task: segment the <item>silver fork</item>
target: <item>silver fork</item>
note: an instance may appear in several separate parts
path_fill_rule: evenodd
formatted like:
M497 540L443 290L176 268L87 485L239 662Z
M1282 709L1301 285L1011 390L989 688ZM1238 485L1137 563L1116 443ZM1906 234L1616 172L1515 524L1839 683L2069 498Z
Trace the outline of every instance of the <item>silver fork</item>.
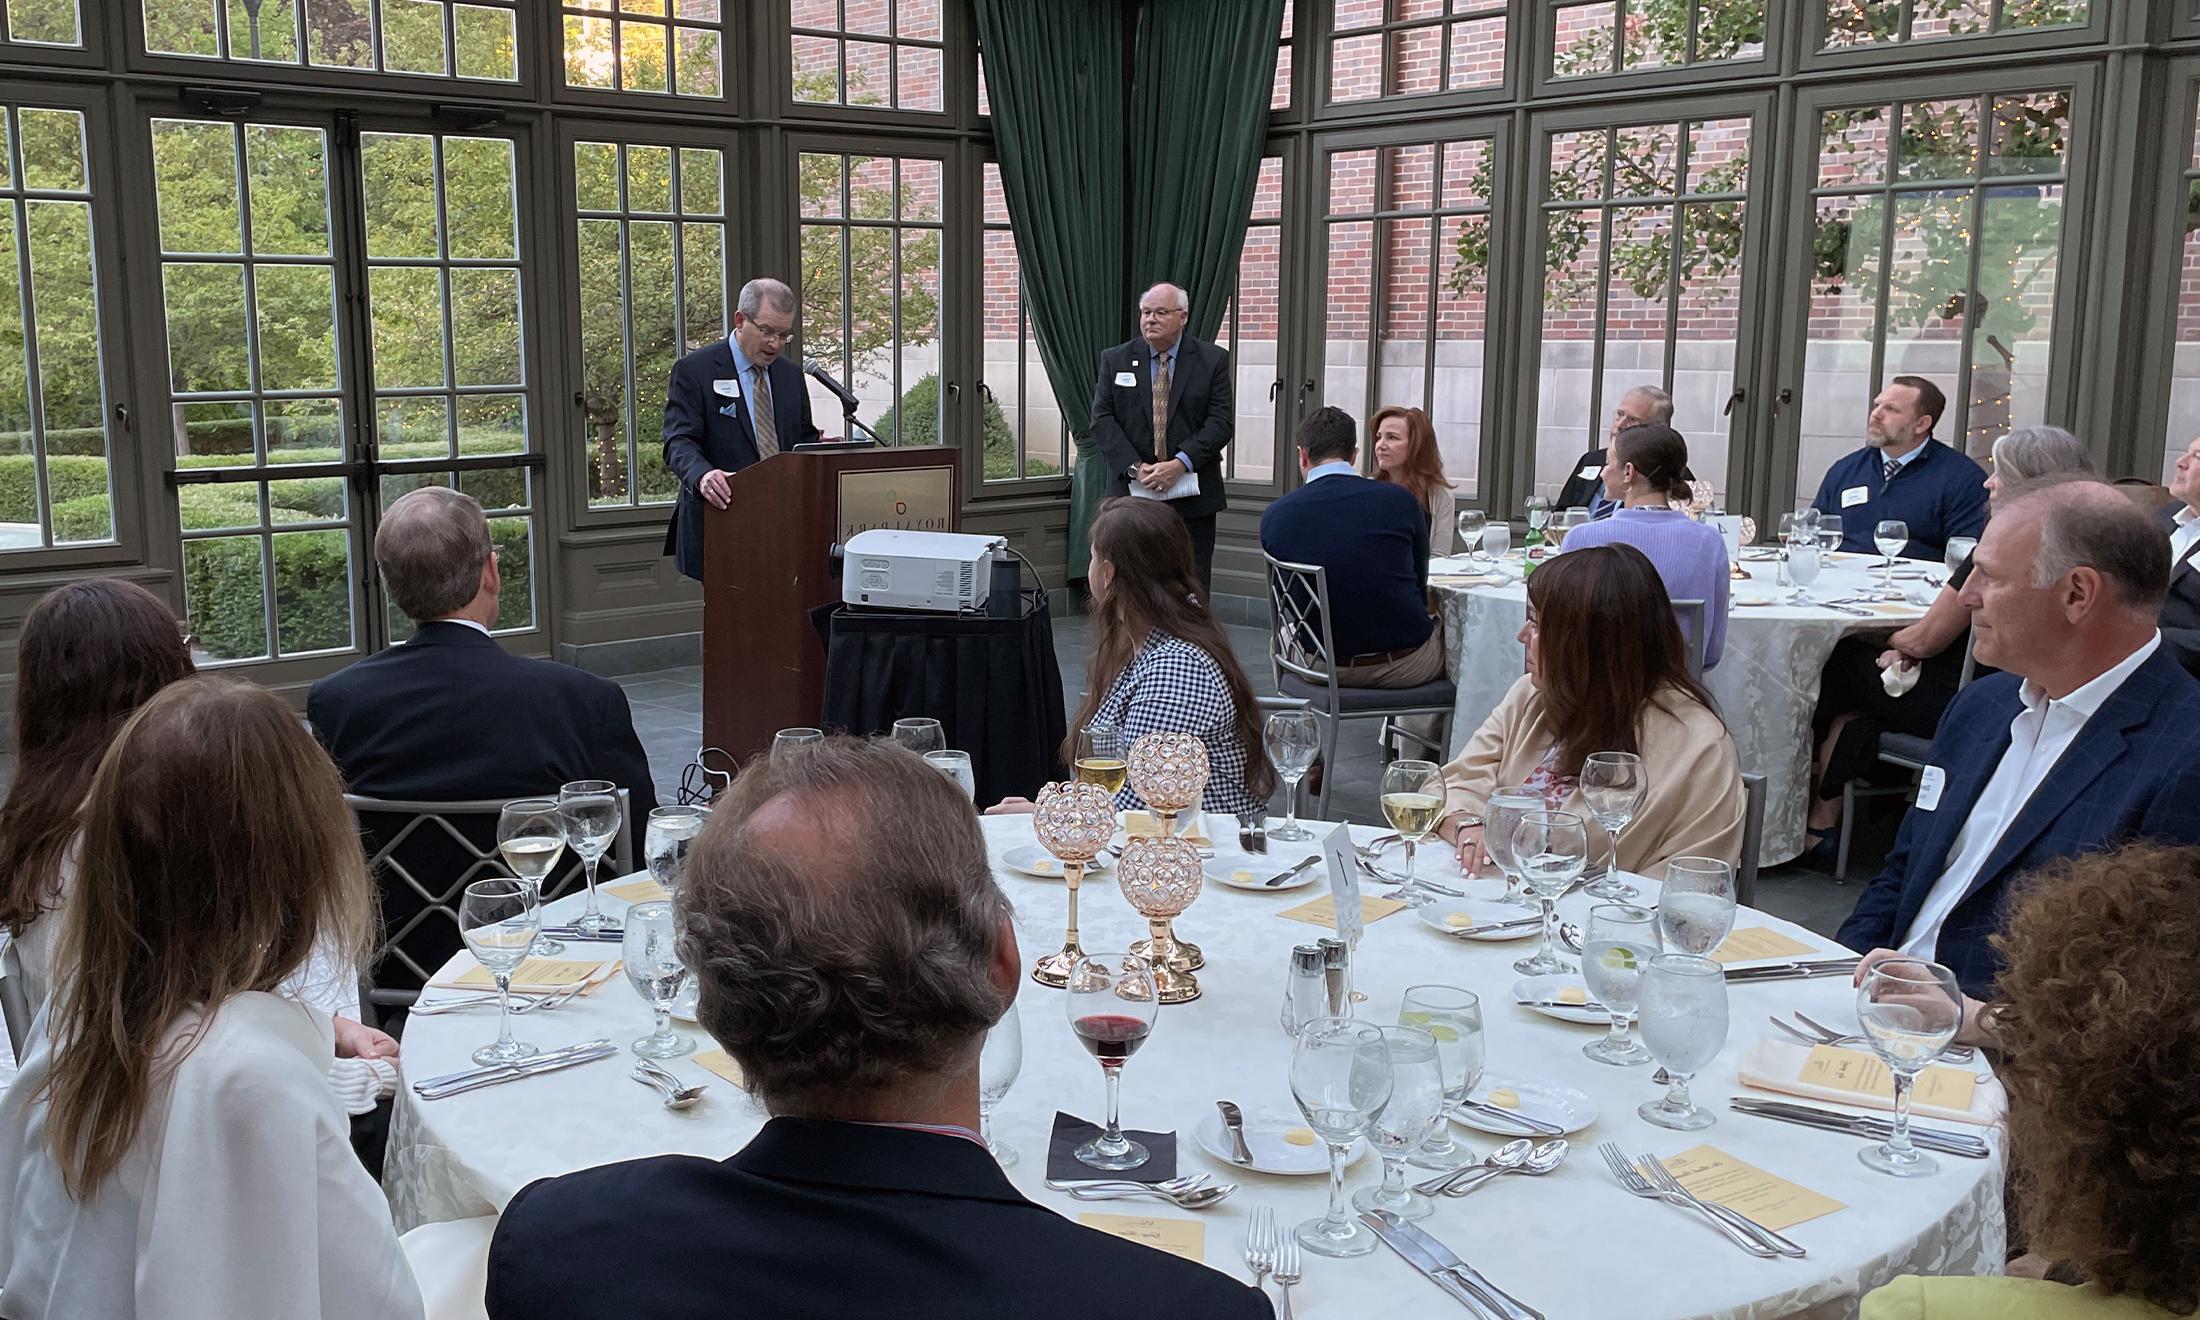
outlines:
M1707 1206L1682 1194L1668 1193L1653 1185L1632 1165L1616 1143L1606 1141L1599 1144L1597 1149L1623 1189L1636 1196L1657 1200L1702 1214L1705 1219L1736 1245L1753 1255L1767 1259L1777 1258L1777 1252L1713 1214Z
M1246 1229L1244 1255L1248 1268L1252 1272L1257 1290L1266 1296L1264 1282L1267 1275L1274 1267L1276 1257L1275 1226L1271 1209L1265 1205L1256 1207Z
M1280 1299L1277 1312L1278 1320L1292 1320L1291 1287L1300 1281L1302 1274L1301 1249L1294 1230L1282 1233L1274 1276L1279 1285Z
M1775 1231L1728 1207L1708 1201L1688 1190L1660 1161L1647 1155L1637 1162L1638 1169L1646 1170L1653 1184L1669 1192L1684 1196L1736 1228L1755 1237L1781 1255L1800 1258L1807 1254L1804 1248Z
M588 981L571 984L549 994L534 998L514 995L510 1012L516 1016L547 1008L556 1008L570 1001L588 987ZM408 1010L409 1014L434 1015L472 1007L493 1006L498 1002L498 996L493 993L436 1001L418 1000Z
M1868 1038L1858 1033L1839 1033L1797 1011L1792 1014L1808 1032L1816 1036L1816 1043L1835 1045L1848 1045L1853 1044L1869 1046ZM1975 1060L1975 1050L1971 1047L1952 1044L1943 1048L1939 1057L1949 1062L1967 1063ZM1796 1035L1803 1034L1774 1019L1776 1024Z

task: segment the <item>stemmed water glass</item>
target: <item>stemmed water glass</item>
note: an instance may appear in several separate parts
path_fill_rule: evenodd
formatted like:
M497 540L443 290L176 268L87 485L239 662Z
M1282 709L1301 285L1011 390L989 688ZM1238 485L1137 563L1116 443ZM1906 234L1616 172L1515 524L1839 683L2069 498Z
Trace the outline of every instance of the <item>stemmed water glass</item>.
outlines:
M780 730L775 734L769 755L775 757L784 752L806 745L822 741L824 736L822 730L811 727L793 727Z
M573 924L575 929L584 933L599 932L613 924L600 912L596 885L597 867L621 828L622 818L615 784L601 780L576 780L560 786L558 806L567 845L582 859L585 873L586 910Z
M1575 966L1559 957L1555 949L1556 901L1585 868L1588 845L1585 824L1576 813L1559 811L1529 811L1523 814L1508 845L1530 894L1538 901L1542 912L1542 938L1537 954L1514 963L1515 970L1527 975L1572 972Z
M534 889L524 881L498 878L469 883L460 899L459 922L465 945L494 978L500 1002L500 1034L496 1042L473 1051L473 1062L484 1065L505 1064L536 1055L538 1047L514 1040L511 1034L510 991L511 975L527 957L540 928L539 899Z
M927 717L913 717L895 720L890 735L892 741L920 755L945 749L946 744L940 720Z
M1735 921L1738 903L1733 866L1723 860L1698 856L1681 856L1669 860L1657 908L1659 926L1665 947L1679 953L1708 956L1725 940Z
M1079 729L1076 760L1074 764L1075 776L1078 781L1099 785L1111 795L1120 792L1127 780L1128 764L1119 728L1111 723L1095 721Z
M1457 512L1455 522L1459 543L1471 562L1479 559L1481 538L1488 522L1487 514L1483 510L1465 509Z
M1366 1135L1393 1091L1393 1069L1380 1028L1351 1018L1321 1018L1305 1026L1295 1041L1289 1072L1291 1091L1306 1122L1327 1145L1330 1157L1330 1198L1326 1215L1298 1225L1294 1235L1306 1249L1326 1256L1347 1257L1372 1253L1379 1240L1348 1212L1344 1188L1344 1161L1352 1146Z
M1533 907L1532 901L1518 891L1520 872L1510 844L1522 816L1529 811L1546 809L1547 805L1542 795L1523 786L1508 786L1492 794L1485 807L1482 831L1482 846L1485 853L1506 879L1506 890L1497 901L1510 906Z
M1430 984L1407 987L1398 1014L1399 1024L1425 1030L1434 1040L1443 1082L1444 1108L1447 1113L1465 1101L1481 1080L1485 1058L1483 1023L1478 997L1469 991L1448 985ZM1423 1168L1449 1171L1473 1160L1473 1154L1453 1139L1448 1124L1439 1122L1407 1163Z
M994 1108L1006 1095L1019 1077L1022 1063L1022 1042L1019 1012L1012 1000L1002 1018L988 1031L981 1051L979 1088L980 1134L988 1150L1003 1168L1011 1166L1017 1161L1017 1151L994 1138L990 1128L990 1116Z
M705 819L703 809L695 806L661 806L652 809L646 821L644 849L646 865L652 877L669 897L675 893L691 842L700 831Z
M1640 809L1647 795L1647 772L1639 755L1622 752L1597 752L1586 757L1579 778L1579 788L1589 812L1609 836L1610 860L1604 876L1586 886L1584 892L1594 897L1618 900L1634 899L1638 891L1618 878L1620 869L1618 855L1621 834Z
M1728 1027L1727 985L1722 967L1706 958L1669 952L1652 959L1642 981L1639 1005L1643 1043L1670 1076L1669 1092L1659 1100L1638 1106L1638 1115L1650 1123L1675 1130L1691 1131L1709 1127L1716 1121L1712 1114L1694 1105L1687 1090L1690 1079L1715 1058L1724 1045Z
M1404 1175L1407 1159L1444 1120L1446 1101L1443 1075L1433 1034L1425 1030L1404 1025L1379 1027L1393 1073L1392 1093L1376 1115L1368 1135L1382 1162L1382 1181L1379 1187L1364 1187L1352 1196L1351 1205L1362 1211L1384 1210L1408 1220L1426 1218L1435 1209L1427 1196L1406 1186Z
M1265 747L1286 787L1287 814L1285 823L1266 832L1270 840L1301 841L1312 838L1312 832L1297 822L1298 785L1310 769L1319 747L1319 721L1309 711L1294 710L1274 712L1265 720Z
M1650 1061L1651 1055L1633 1036L1630 1025L1638 1004L1642 979L1651 961L1661 952L1657 917L1648 909L1624 904L1600 904L1591 909L1584 945L1583 970L1588 991L1611 1012L1609 1035L1586 1044L1581 1052L1592 1061L1618 1066L1632 1066Z
M1820 548L1814 541L1797 543L1789 552L1787 566L1793 588L1788 597L1788 604L1811 604L1809 589L1819 577L1823 561Z
M973 766L969 753L957 749L926 752L923 759L950 779L975 803L976 795Z
M1824 554L1829 555L1839 550L1844 540L1843 518L1839 515L1821 513L1818 518L1817 527L1818 542Z
M669 1058L689 1054L694 1043L672 1032L669 1018L689 973L677 950L677 926L670 901L653 901L631 905L625 915L621 957L624 969L633 987L654 1010L655 1018L651 1033L633 1042L633 1053L646 1058Z
M1510 550L1510 524L1501 520L1491 522L1481 531L1480 544L1483 555L1497 564Z
M1873 1050L1893 1073L1894 1117L1889 1141L1859 1151L1859 1159L1868 1167L1898 1177L1923 1177L1936 1171L1938 1163L1914 1147L1909 1134L1911 1097L1915 1078L1953 1040L1963 1021L1963 998L1956 979L1950 968L1920 959L1891 958L1872 965L1856 992L1860 1025Z
M1426 905L1434 896L1420 885L1414 870L1417 844L1431 832L1443 812L1444 790L1441 767L1427 760L1398 760L1385 767L1379 800L1387 820L1405 843L1404 874L1407 882L1392 896L1414 907Z
M497 832L499 850L507 867L536 894L539 907L541 885L555 868L565 849L564 830L555 799L533 798L507 802L500 811ZM539 934L530 952L536 956L554 957L567 951L563 942Z
M1950 537L1944 546L1944 564L1950 576L1951 581L1976 549L1978 542L1976 537Z
M1898 599L1900 594L1893 584L1895 557L1908 543L1910 536L1906 523L1899 520L1885 520L1877 523L1874 532L1874 544L1884 558L1881 567L1880 595L1884 599Z
M1140 1167L1151 1157L1147 1148L1123 1135L1119 1121L1119 1092L1121 1067L1149 1035L1160 1004L1151 967L1145 958L1123 955L1086 955L1070 970L1065 1001L1068 1019L1078 1040L1099 1062L1106 1076L1106 1129L1074 1150L1075 1159L1092 1168L1115 1171Z

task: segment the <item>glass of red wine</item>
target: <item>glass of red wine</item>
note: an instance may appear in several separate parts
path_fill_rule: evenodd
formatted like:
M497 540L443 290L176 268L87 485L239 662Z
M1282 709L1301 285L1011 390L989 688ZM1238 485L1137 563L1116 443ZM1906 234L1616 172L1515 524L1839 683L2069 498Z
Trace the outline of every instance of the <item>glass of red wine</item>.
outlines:
M1104 1131L1074 1150L1075 1159L1092 1168L1115 1171L1137 1168L1149 1160L1148 1149L1124 1136L1119 1125L1119 1086L1122 1066L1149 1036L1160 1003L1149 961L1131 954L1087 955L1070 968L1065 1009L1074 1034L1102 1065L1107 1084L1107 1119Z

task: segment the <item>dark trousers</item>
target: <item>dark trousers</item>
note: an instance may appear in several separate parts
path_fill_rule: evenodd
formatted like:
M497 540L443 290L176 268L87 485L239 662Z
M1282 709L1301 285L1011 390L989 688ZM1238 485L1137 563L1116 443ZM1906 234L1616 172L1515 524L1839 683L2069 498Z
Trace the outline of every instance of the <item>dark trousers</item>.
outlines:
M1214 552L1217 533L1217 514L1185 517L1184 521L1192 542L1203 602L1211 606Z

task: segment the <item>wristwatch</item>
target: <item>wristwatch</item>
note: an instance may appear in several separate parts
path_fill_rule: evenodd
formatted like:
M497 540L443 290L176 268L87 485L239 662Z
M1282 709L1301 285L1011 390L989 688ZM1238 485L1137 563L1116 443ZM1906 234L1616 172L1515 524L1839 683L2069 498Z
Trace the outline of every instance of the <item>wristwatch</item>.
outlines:
M1135 463L1125 468L1124 475L1127 480L1136 480L1138 476L1138 471L1139 465Z

